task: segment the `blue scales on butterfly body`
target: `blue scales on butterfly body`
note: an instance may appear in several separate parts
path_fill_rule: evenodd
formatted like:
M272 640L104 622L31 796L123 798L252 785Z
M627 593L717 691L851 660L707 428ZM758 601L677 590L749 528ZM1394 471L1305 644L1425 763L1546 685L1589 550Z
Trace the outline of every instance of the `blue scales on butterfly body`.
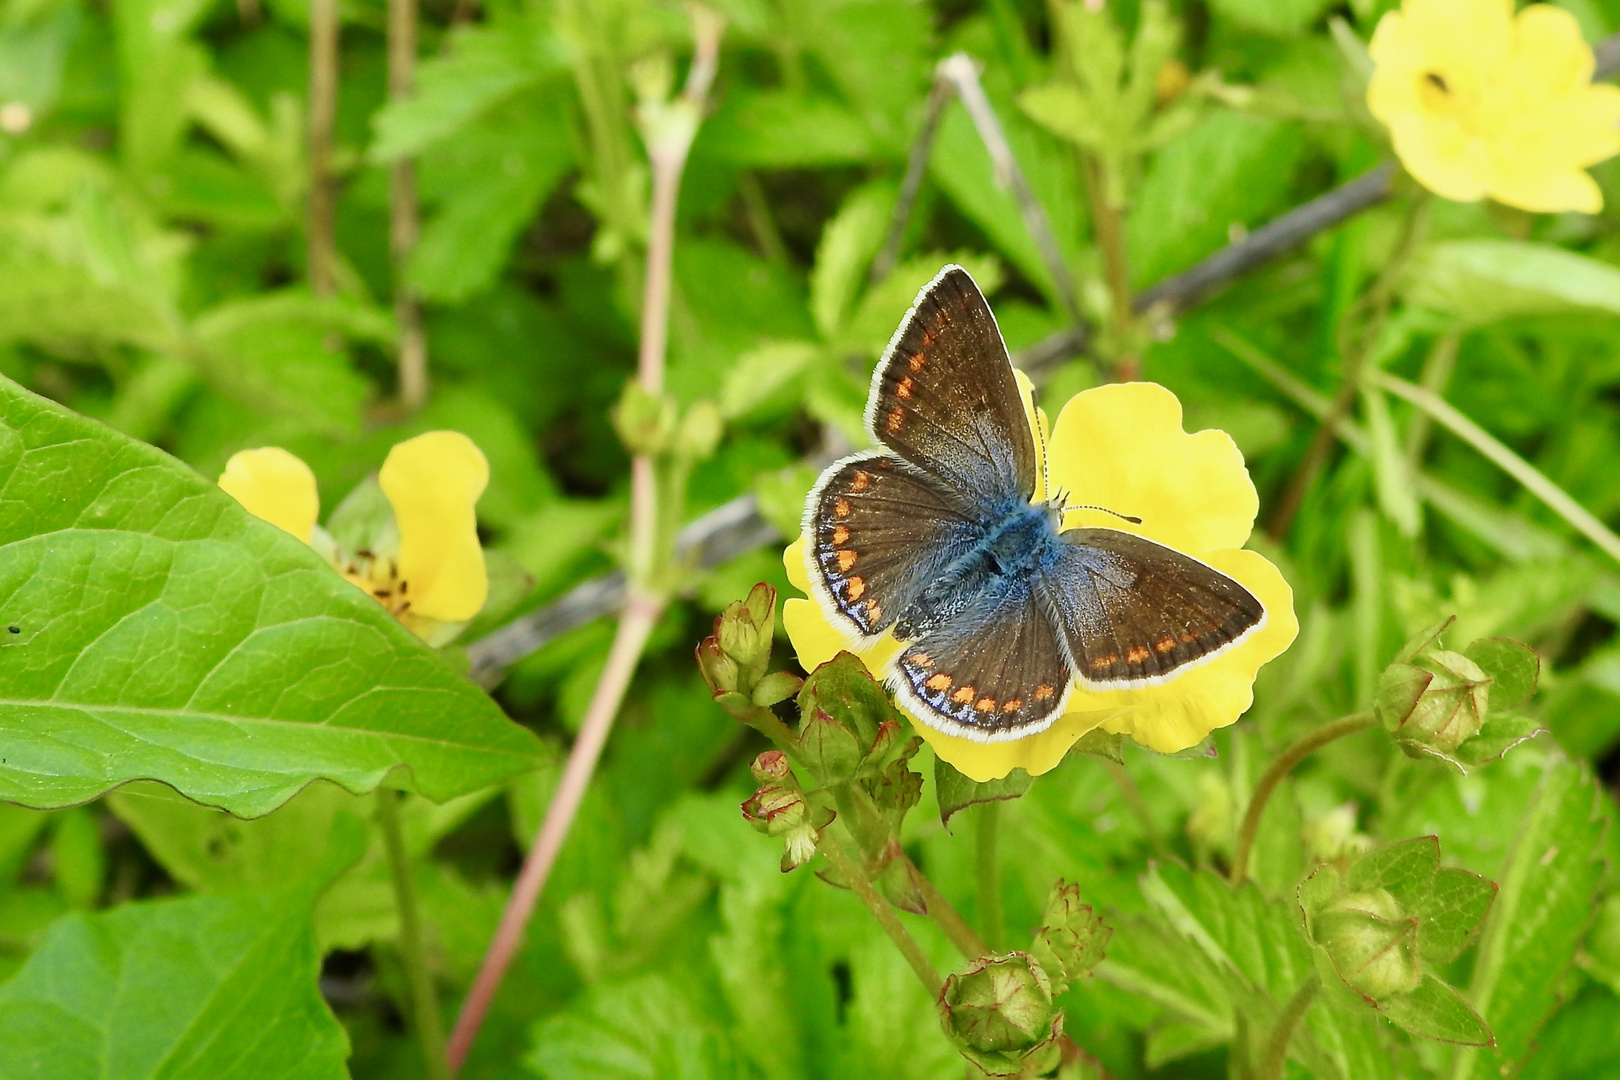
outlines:
M949 265L920 292L875 369L865 422L877 449L829 465L807 498L804 521L812 591L827 610L866 641L891 631L904 645L883 675L912 716L947 733L989 742L1023 737L1052 725L1077 685L1093 690L1125 689L1163 682L1226 651L1265 624L1265 609L1241 584L1193 558L1128 531L1104 528L1062 529L1062 506L1032 501L1045 467L1007 351L987 302L966 271Z

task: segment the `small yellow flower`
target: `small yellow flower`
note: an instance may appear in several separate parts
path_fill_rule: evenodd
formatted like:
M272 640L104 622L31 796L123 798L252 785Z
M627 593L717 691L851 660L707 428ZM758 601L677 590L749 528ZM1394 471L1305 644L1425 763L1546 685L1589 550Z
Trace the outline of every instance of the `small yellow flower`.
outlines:
M1207 430L1189 434L1182 429L1181 404L1169 390L1151 383L1118 383L1082 392L1068 401L1048 439L1045 414L1036 409L1020 372L1038 444L1045 445L1051 488L1066 493L1067 504L1104 506L1142 518L1140 526L1096 510L1071 511L1064 516L1064 528L1101 527L1129 530L1195 557L1239 582L1264 604L1268 615L1265 625L1227 652L1160 685L1102 692L1075 687L1063 716L1046 730L1018 740L984 743L945 734L923 723L913 723L938 756L977 782L1003 777L1015 767L1037 775L1056 766L1078 738L1097 727L1124 734L1157 751L1171 753L1197 744L1212 730L1232 724L1252 703L1252 685L1259 667L1284 652L1298 632L1290 588L1277 569L1260 555L1244 550L1259 502L1236 445L1223 431ZM806 671L846 649L856 653L873 672L884 672L900 647L889 632L867 647L842 631L812 599L789 599L782 620ZM787 548L784 559L789 579L807 594L810 570L802 537ZM1046 499L1044 487L1035 493L1036 502Z
M488 463L473 441L455 431L433 431L395 445L388 455L376 479L393 512L392 519L379 524L371 543L352 552L338 550L335 541L317 526L318 497L314 475L300 459L277 446L241 451L231 458L218 483L249 511L319 549L345 578L366 591L413 633L435 646L446 643L484 606L488 586L483 554L476 530L475 505L488 482Z
M1549 4L1532 4L1514 16L1511 0L1403 0L1401 10L1383 15L1368 48L1375 67L1368 89L1368 109L1390 129L1395 150L1405 167L1424 187L1452 200L1471 201L1487 197L1537 213L1576 210L1593 214L1602 208L1602 193L1584 168L1620 152L1620 87L1591 84L1595 56L1583 42L1574 16Z

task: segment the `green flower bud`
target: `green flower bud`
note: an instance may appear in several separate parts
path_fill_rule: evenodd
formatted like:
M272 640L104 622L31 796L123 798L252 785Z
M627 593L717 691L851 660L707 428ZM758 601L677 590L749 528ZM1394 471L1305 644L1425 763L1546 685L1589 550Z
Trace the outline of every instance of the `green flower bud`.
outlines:
M997 1054L1024 1055L1052 1038L1055 1019L1060 1023L1061 1011L1054 1003L1051 985L1040 964L1024 952L1016 952L979 958L946 979L940 995L946 1031L966 1049Z
M709 636L696 647L697 662L704 679L715 698L737 690L740 671L736 662L724 652L716 636Z
M795 785L766 784L741 804L741 810L747 822L758 831L773 836L780 836L804 824L808 819L808 809L802 794Z
M1313 937L1325 950L1342 980L1374 1002L1415 989L1422 980L1418 952L1418 919L1405 912L1390 893L1382 888L1345 894L1315 915L1312 927Z
M829 785L846 782L855 776L864 756L863 750L854 733L823 709L817 708L803 717L799 734L799 755L820 784Z
M786 754L779 750L772 749L760 753L752 763L751 772L755 779L765 784L785 784L793 779L793 774Z
M1054 992L1060 994L1102 960L1111 932L1089 906L1081 902L1079 888L1060 879L1054 887L1043 914L1043 924L1035 934L1030 952L1052 981Z
M676 428L676 413L674 403L648 393L638 382L631 380L627 384L611 415L615 429L624 445L634 454L648 456L659 454L668 449Z

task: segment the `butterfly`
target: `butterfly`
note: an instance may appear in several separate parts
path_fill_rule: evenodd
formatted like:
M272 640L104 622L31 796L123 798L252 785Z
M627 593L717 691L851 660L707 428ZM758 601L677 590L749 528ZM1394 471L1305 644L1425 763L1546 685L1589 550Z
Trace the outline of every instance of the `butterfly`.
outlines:
M812 592L826 611L868 645L889 630L903 645L882 674L907 712L942 732L988 743L1042 732L1061 716L1075 686L1101 691L1159 685L1229 650L1265 624L1266 609L1242 584L1191 557L1121 528L1062 528L1062 500L1032 502L1044 485L1046 462L994 314L967 271L949 264L920 292L875 367L864 422L876 449L840 459L823 472L807 498L804 519Z

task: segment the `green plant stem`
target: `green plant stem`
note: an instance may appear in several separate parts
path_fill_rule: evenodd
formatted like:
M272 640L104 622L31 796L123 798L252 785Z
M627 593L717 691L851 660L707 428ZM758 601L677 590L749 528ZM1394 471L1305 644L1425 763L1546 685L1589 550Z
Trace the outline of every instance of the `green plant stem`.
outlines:
M310 0L308 147L307 244L307 273L311 291L318 296L330 296L336 292L335 197L333 170L333 151L338 83L339 20L336 0Z
M1377 721L1372 712L1368 711L1348 715L1314 730L1285 749L1268 767L1257 782L1239 830L1229 877L1234 886L1246 881L1250 857L1261 817L1267 802L1278 785L1297 764L1316 750L1340 738L1374 726Z
M390 240L394 277L394 308L400 335L397 362L399 392L403 406L413 411L425 404L428 391L428 370L426 342L419 303L414 290L406 282L407 267L419 235L419 205L413 160L403 156L390 164ZM417 46L417 0L389 0L387 28L389 98L395 103L409 98L412 93Z
M937 1002L942 986L942 980L915 940L903 926L892 908L880 895L862 867L845 853L827 830L819 845L819 850L826 856L834 871L846 881L872 914L919 978L932 998Z
M1313 973L1302 983L1286 1004L1274 1027L1255 1080L1281 1080L1285 1069L1289 1047L1294 1033L1314 1000L1320 988L1320 982Z
M1368 376L1373 384L1413 404L1515 479L1531 493L1612 558L1620 563L1620 537L1544 474L1434 392L1378 370Z
M923 872L902 852L909 875L923 898L929 916L941 929L966 959L976 959L990 954L993 950L977 933Z
M985 940L993 950L1002 948L1006 939L1002 899L1002 881L999 840L1000 807L997 801L989 801L978 807L975 814L976 862L980 929Z
M427 960L413 876L400 825L397 793L381 788L376 795L377 817L385 842L399 920L399 950L406 974L411 1001L414 1026L424 1059L426 1076L431 1080L450 1080L442 1018Z
M1425 360L1418 383L1426 390L1437 395L1443 394L1454 370L1461 336L1460 331L1453 330L1446 333L1434 344ZM1418 410L1413 416L1408 427L1405 454L1408 467L1414 474L1420 468L1428 443L1432 418L1428 413Z
M1127 254L1120 208L1110 200L1104 166L1093 154L1081 154L1093 224L1093 230L1102 260L1111 303L1111 332L1120 341L1134 319Z
M798 739L794 732L770 709L762 706L751 706L748 710L748 718L744 722L768 738L791 757L795 755Z

